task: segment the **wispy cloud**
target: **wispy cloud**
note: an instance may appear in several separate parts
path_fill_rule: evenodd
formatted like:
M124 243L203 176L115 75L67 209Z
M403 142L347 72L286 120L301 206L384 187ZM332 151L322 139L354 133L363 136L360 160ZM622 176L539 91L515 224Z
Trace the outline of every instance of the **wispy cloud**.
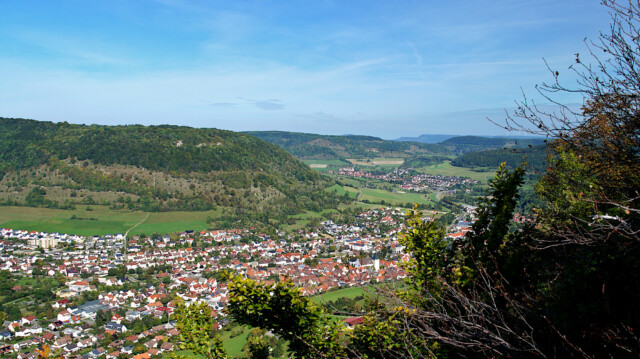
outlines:
M124 49L117 49L120 45L115 45L80 34L73 35L39 31L30 29L23 29L12 32L12 36L40 49L62 60L66 58L94 65L113 65L122 66L131 64L131 59L126 56L122 55Z
M265 101L255 101L253 102L255 106L263 110L270 111L278 110L282 110L284 107L280 100L269 100Z
M414 58L415 57L417 66L418 65L421 66L423 65L423 59L415 45L412 42L408 41L407 40L407 44L412 50Z
M220 107L228 108L230 107L234 107L238 105L237 103L225 102L213 102L215 103L210 103L209 106Z

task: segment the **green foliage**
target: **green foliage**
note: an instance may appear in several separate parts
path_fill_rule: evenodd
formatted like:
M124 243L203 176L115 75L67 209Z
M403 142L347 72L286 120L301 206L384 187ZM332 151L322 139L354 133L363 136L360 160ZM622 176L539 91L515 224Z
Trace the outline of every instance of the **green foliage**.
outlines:
M226 358L226 354L223 348L222 342L219 335L214 329L215 324L210 309L205 302L199 302L186 306L184 302L180 300L177 303L175 311L177 320L177 326L180 333L178 340L180 349L190 350L195 353L211 359L216 358Z
M547 164L547 159L546 146L542 145L538 145L533 147L517 148L504 148L470 152L465 153L455 158L451 163L455 166L471 168L497 168L502 162L506 162L507 166L511 168L517 168L525 158L528 168L538 171L544 171Z
M408 229L400 239L401 244L405 246L407 251L412 253L412 260L404 267L412 277L411 285L420 291L425 290L439 290L436 288L439 284L439 277L443 271L448 265L445 251L448 245L447 241L444 238L445 230L435 222L421 220L422 213L415 208L408 213L407 220Z
M273 335L267 335L265 330L258 328L253 328L248 335L247 340L243 348L241 358L267 359L278 358L284 354L283 349L284 341L278 339Z
M470 241L474 250L481 260L486 260L487 257L498 251L503 244L509 229L509 225L513 218L513 214L519 196L518 192L520 187L523 183L524 169L524 163L513 171L507 170L506 163L503 162L499 167L494 179L489 181L490 191L487 197L482 198L479 202L477 212L478 218L473 226L473 230L470 236Z
M229 278L228 287L230 292L228 310L235 320L240 323L270 330L274 333L289 341L289 348L297 358L330 358L341 357L345 355L345 349L341 344L339 325L324 314L321 308L313 303L310 299L301 296L301 292L289 281L279 282L273 285L260 284L252 280L237 276Z
M319 174L277 147L248 135L213 129L200 129L176 126L85 126L17 119L0 118L0 178L6 173L19 173L35 185L26 196L20 195L11 196L0 204L73 209L79 203L90 205L101 203L117 208L135 209L150 212L179 210L202 211L224 207L229 209L228 221L256 221L267 212L272 216L284 216L304 211L335 207L346 199L322 190L327 183ZM60 187L70 191L70 197L52 200L47 193L49 187ZM118 199L107 201L102 192L118 192ZM93 191L97 198L78 196L78 190ZM25 174L23 170L39 167L40 176ZM163 183L159 183L158 172L163 173Z
M443 162L443 161L450 160L450 156L432 155L427 156L423 156L417 155L419 156L412 156L405 159L402 167L409 168L409 167L414 168L436 165Z

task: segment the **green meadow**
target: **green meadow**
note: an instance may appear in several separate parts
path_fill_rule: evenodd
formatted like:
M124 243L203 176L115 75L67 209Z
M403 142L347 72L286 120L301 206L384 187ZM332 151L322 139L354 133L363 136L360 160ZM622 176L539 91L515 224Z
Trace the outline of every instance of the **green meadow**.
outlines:
M325 191L332 193L335 193L340 196L345 196L343 195L348 194L349 197L353 199L357 198L358 194L358 190L355 188L346 186L342 186L338 184L332 186L325 189Z
M33 231L56 232L81 235L98 235L110 233L123 233L142 221L130 234L172 233L189 229L196 230L202 230L207 229L206 218L210 216L216 216L217 211L193 212L171 212L149 213L136 211L114 210L106 206L94 205L90 206L79 206L74 210L67 210L12 206L0 207L0 227Z
M311 300L317 304L321 304L330 301L334 301L340 298L354 298L365 295L365 290L361 287L351 287L330 291L311 297Z
M482 172L477 172L467 168L452 166L450 161L445 161L441 163L436 165L422 167L415 170L426 174L437 175L451 176L466 177L486 183L488 179L492 178L495 173L494 171Z
M420 193L414 193L408 192L402 193L401 191L397 192L391 192L383 189L361 188L362 194L359 200L367 200L371 202L379 202L384 200L387 204L404 206L408 202L412 203L427 204L432 203L430 196Z
M333 159L335 160L302 160L305 164L310 165L318 165L337 166L341 166L339 167L350 165L350 163L342 160Z

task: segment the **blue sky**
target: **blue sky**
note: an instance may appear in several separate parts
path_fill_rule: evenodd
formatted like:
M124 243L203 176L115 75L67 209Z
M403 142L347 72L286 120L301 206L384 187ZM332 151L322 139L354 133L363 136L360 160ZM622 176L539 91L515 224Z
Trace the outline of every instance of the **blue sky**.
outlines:
M0 2L0 117L18 117L57 122L111 124L173 124L234 130L280 130L329 134L360 134L391 138L429 133L496 135L504 133L484 118L503 119L504 109L512 107L523 91L533 96L535 84L551 79L542 58L568 82L573 81L568 70L577 52L586 53L584 38L596 39L599 30L607 30L609 19L606 9L595 0L373 1L300 1L96 0L56 1L4 0ZM559 100L568 103L582 103L580 98L564 97Z

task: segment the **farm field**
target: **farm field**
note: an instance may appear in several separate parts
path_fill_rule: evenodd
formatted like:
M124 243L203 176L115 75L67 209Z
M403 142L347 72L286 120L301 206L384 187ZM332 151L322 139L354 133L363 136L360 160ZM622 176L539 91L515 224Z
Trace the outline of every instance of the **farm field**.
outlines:
M324 172L328 171L332 169L338 168L350 165L350 163L340 160L335 159L333 160L303 160L301 161L310 166L311 168L320 172Z
M100 235L110 233L123 233L145 219L147 213L122 210L112 210L106 206L92 205L89 212L86 206L79 206L74 210L67 210L9 206L0 208L0 227L33 231L55 232L82 235ZM204 212L171 212L149 213L149 218L133 230L130 234L168 233L182 231L187 229L200 230L207 229L206 217L216 215L216 211L208 211ZM72 219L73 215L77 219Z
M201 231L209 228L208 227L206 220L208 216L215 217L219 215L219 211L214 210L212 211L186 212L165 212L151 213L148 219L143 223L131 231L130 234L139 234L143 233L148 235L155 232L160 233L169 233L182 231L190 229L190 230Z
M426 204L434 203L431 200L429 195L418 193L412 193L408 192L404 193L398 192L392 192L381 189L361 188L362 194L359 200L367 200L373 202L379 202L383 200L388 204L404 206L407 202L413 203Z
M358 190L355 188L346 186L342 186L338 184L335 185L330 187L325 190L328 192L335 192L338 196L343 196L348 193L349 197L354 199L357 198L358 194Z
M494 175L495 171L481 172L477 172L467 168L452 166L449 160L436 165L435 165L418 168L416 170L425 174L438 175L451 176L466 177L486 183L488 179Z
M403 164L405 159L401 158L384 158L380 158L364 159L346 159L352 164L357 165L370 166L393 167L397 167Z

